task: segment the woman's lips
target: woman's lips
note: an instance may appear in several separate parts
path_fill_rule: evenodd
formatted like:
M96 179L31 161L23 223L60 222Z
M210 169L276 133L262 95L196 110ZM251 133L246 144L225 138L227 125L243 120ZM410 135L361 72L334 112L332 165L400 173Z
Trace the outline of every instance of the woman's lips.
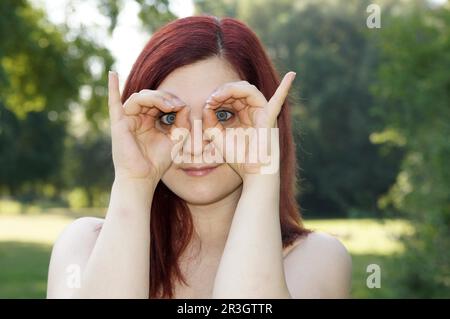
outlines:
M187 175L192 176L198 177L199 176L203 176L207 175L217 168L217 166L204 166L202 167L187 167L181 168Z

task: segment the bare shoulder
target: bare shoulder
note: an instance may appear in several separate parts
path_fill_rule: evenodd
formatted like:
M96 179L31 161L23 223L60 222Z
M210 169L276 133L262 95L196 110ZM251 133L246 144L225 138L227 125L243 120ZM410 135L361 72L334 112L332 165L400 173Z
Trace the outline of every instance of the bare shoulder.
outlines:
M351 269L352 267L351 258L347 250L341 242L336 238L328 234L320 232L314 232L296 241L291 247L284 260L286 278L289 289L293 298L345 298L349 296L351 280Z
M69 249L73 253L80 253L88 247L95 243L96 240L103 224L104 220L100 218L90 217L83 217L77 219L67 226L60 235L54 245L53 249L53 253L63 250Z
M103 224L103 219L91 217L84 217L75 220L64 229L53 246L49 268L48 278L47 295L48 298L60 298L69 297L69 291L65 285L66 281L64 278L74 265L82 269L85 265L95 245L99 233Z
M348 252L344 245L335 237L329 234L323 232L319 232L315 231L301 238L296 241L288 248L289 254L286 255L288 256L292 254L297 255L307 253L326 253L324 252L340 255L343 257L348 256Z

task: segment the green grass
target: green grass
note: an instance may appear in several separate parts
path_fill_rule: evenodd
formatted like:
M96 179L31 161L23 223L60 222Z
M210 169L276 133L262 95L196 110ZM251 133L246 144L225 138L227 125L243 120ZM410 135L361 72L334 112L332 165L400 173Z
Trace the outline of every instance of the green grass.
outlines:
M395 253L400 253L404 251L404 247L399 240L400 235L412 233L413 229L405 220L395 219L378 220L376 219L326 219L324 220L306 220L305 225L307 228L324 231L333 235L340 239L351 253L361 255L367 254L384 255L391 255Z
M55 208L44 212L35 207L31 212L18 207L13 210L1 210L6 206L0 206L0 298L45 298L47 274L52 245L57 237L66 226L77 217L88 212L96 212L89 215L99 215L102 209L75 211ZM351 253L353 262L352 285L352 298L385 298L396 297L391 279L395 272L391 262L394 255L402 253L403 247L398 240L400 235L413 231L407 221L399 220L388 220L380 221L373 219L330 219L326 220L306 220L306 226L311 229L327 232L339 238ZM367 274L366 269L369 264L377 264L381 267L382 275L381 288L369 289L366 285Z
M42 244L28 243L9 241L1 241L0 246L0 298L45 298L48 265L51 251L51 246Z
M399 262L394 262L393 257L386 255L374 255L368 254L366 255L352 254L353 269L352 272L352 290L351 294L352 298L397 298L402 297L397 295L397 290L395 286L395 280L392 279L396 273L396 268ZM369 289L366 284L367 277L369 274L366 270L368 265L375 264L380 265L381 271L381 287L377 288Z

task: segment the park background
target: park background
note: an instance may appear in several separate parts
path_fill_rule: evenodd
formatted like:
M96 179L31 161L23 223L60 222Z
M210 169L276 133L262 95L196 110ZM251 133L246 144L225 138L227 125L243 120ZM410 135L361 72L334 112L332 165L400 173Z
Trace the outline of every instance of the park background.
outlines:
M307 227L328 232L341 239L353 257L352 298L450 298L450 167L450 3L444 0L315 0L199 0L193 1L169 0L1 0L0 5L0 298L44 298L49 260L53 243L65 226L80 216L104 216L113 178L108 121L106 80L108 69L118 69L122 86L137 55L158 27L176 18L196 14L236 17L249 25L263 41L280 74L295 69L297 76L291 94L300 181L297 197ZM381 287L370 289L367 285L367 267L372 263L381 267ZM370 28L371 3L380 9L380 27Z

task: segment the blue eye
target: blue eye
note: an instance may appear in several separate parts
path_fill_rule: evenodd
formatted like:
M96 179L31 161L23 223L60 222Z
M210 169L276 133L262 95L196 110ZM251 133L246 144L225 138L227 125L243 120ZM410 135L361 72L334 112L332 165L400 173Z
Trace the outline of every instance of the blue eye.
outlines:
M166 113L161 116L160 115L160 120L163 124L167 125L171 125L174 124L176 116L176 113Z
M234 114L232 112L225 110L220 110L216 112L216 116L219 121L222 122L229 120Z

